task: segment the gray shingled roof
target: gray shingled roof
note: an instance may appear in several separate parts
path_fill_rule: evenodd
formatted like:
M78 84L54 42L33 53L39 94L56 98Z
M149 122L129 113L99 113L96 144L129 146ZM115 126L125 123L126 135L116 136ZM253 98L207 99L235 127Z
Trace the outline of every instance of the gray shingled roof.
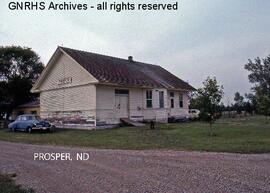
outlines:
M131 61L114 57L108 56L82 51L61 47L64 51L83 67L91 74L102 84L112 84L121 86L142 87L158 88L175 89L192 90L196 89L190 85L169 72L160 66L148 64L140 62L135 61Z

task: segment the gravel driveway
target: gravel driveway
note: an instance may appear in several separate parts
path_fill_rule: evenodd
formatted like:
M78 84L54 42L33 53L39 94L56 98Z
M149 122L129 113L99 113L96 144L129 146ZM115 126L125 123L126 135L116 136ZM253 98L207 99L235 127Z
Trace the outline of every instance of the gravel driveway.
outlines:
M3 172L17 172L16 182L21 184L27 187L31 187L38 192L55 193L85 193L89 192L102 193L108 192L112 193L129 192L135 193L150 192L156 193L161 192L193 193L202 192L216 193L220 192L224 193L229 192L242 193L252 192L257 193L270 192L270 154L249 155L214 153L184 152L186 151L136 151L114 150L105 150L82 148L76 148L45 146L3 142L0 141L0 170ZM48 153L57 152L70 153L75 158L76 153L88 153L91 157L86 161L77 160L67 161L38 161L33 159L34 153L43 153Z

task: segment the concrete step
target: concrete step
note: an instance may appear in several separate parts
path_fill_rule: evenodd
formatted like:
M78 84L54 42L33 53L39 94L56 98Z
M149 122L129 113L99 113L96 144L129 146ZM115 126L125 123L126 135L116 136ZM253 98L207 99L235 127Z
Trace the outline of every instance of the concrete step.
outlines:
M137 127L145 126L145 124L138 122L132 120L128 118L120 118L120 119L123 123Z

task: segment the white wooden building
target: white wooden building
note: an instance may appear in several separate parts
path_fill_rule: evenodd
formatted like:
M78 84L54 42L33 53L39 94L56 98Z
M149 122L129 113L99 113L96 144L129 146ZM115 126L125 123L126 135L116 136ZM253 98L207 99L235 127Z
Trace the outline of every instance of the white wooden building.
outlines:
M46 67L31 91L33 92L40 93L40 113L41 117L66 126L81 128L99 125L114 124L118 124L121 118L129 118L134 120L143 121L154 120L167 123L168 117L173 116L177 117L187 115L189 102L188 93L196 89L159 66L135 61L130 56L127 60L63 47L58 47L48 63Z

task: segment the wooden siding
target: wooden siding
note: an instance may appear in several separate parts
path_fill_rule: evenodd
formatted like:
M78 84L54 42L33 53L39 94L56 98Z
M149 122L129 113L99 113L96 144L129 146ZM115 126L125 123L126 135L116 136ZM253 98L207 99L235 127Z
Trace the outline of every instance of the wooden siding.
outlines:
M115 116L115 109L114 111L115 101L114 88L112 87L101 86L97 85L96 88L96 115L97 123L112 124L120 123L119 122Z
M144 120L148 121L149 120L155 120L159 122L167 122L168 116L167 110L168 106L167 101L167 90L165 89L151 89L152 91L152 108L147 108L146 105L146 93L147 89L144 89L143 92L143 104L144 102L143 109L143 114ZM164 108L160 108L159 105L159 91L163 91L164 93Z
M167 96L168 102L168 115L171 116L188 116L189 104L189 100L188 93L186 92L172 91L168 91L168 98ZM171 108L171 103L170 98L171 100L170 93L170 92L174 92L174 108ZM183 108L180 108L179 103L179 95L182 94L183 94Z
M136 120L155 120L159 122L167 122L168 116L182 116L187 114L188 110L188 98L187 93L183 93L184 99L184 107L179 109L179 94L175 94L175 108L173 109L170 108L170 104L168 99L169 97L169 92L165 89L152 89L153 97L152 101L153 105L153 108L146 108L146 93L147 89L133 88L123 88L108 86L104 86L98 85L96 86L97 98L97 108L96 112L97 122L107 124L115 124L120 122L119 117L115 117L115 89L129 89L129 118ZM159 108L159 91L164 91L164 108Z
M44 82L40 85L39 90L41 91L40 96L40 114L42 118L52 119L63 122L81 123L86 124L87 122L91 122L95 121L96 97L96 86L94 85L95 79L78 64L65 54L62 54L54 64L54 65L46 76ZM73 80L68 83L59 85L59 81L65 78L70 78Z
M58 90L43 91L40 96L41 111L43 112L58 111L84 111L95 110L95 86L93 85L84 85L86 86L81 86L66 88L56 89Z
M42 91L63 88L72 87L77 86L84 85L96 82L96 79L88 73L85 69L75 62L67 55L63 53L62 53L59 58L55 62L46 77L38 89ZM59 85L59 80L61 80L65 78L69 78L70 77L72 78L72 82L69 84L65 84Z

